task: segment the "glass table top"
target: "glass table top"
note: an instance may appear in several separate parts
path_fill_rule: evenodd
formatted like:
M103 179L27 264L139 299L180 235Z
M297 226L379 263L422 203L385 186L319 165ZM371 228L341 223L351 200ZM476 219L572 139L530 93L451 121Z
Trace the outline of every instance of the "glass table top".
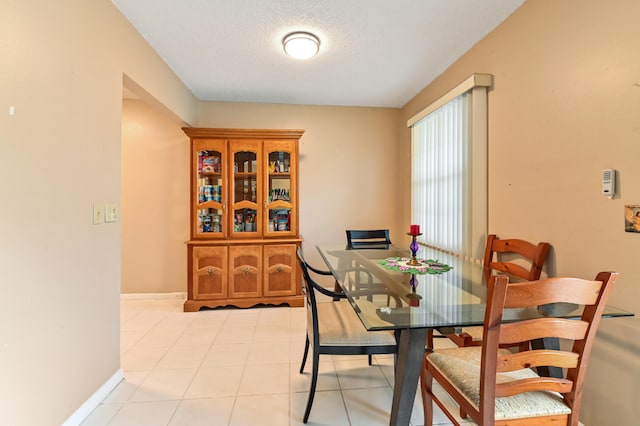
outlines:
M392 246L386 248L348 249L343 245L322 245L317 248L365 326L369 330L412 328L435 328L483 325L489 276L497 272L485 268L480 264L440 251L420 246L416 258L431 260L453 267L448 272L432 274L414 274L389 269L382 264L384 260L393 257L410 257L410 250ZM579 318L582 312L582 306L570 304L553 304L527 309L509 309L504 313L503 321L550 316L569 318ZM602 317L634 316L633 314L607 305Z

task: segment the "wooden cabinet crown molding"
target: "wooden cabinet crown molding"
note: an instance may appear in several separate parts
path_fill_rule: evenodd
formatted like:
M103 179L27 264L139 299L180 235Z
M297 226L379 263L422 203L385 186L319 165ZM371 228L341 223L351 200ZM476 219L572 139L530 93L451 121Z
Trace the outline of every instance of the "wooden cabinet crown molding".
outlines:
M211 138L234 139L246 138L261 139L300 139L305 130L297 129L250 129L228 128L206 128L184 127L181 129L191 138Z

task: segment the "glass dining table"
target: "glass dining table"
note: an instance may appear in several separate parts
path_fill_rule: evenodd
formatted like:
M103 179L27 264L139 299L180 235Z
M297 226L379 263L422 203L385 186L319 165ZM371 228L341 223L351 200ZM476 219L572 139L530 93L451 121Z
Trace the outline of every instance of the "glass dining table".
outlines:
M390 425L409 425L429 329L448 330L483 324L486 304L488 279L497 272L485 268L479 263L440 251L422 246L415 255L420 266L405 266L411 255L409 250L393 246L385 246L381 248L349 249L342 245L318 245L318 250L367 330L390 330L395 332L398 348ZM569 318L580 318L582 306L566 304L543 305L535 309L509 309L503 317L503 321L549 316ZM633 316L628 312L607 305L602 317Z

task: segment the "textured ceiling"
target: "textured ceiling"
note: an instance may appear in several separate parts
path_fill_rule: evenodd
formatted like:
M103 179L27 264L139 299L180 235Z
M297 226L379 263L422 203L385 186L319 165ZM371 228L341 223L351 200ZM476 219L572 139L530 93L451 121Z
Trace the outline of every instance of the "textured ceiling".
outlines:
M111 0L199 100L214 101L384 107L401 107L520 6L525 0ZM321 40L320 53L306 62L287 57L283 51L281 41L286 34L297 30L315 33Z

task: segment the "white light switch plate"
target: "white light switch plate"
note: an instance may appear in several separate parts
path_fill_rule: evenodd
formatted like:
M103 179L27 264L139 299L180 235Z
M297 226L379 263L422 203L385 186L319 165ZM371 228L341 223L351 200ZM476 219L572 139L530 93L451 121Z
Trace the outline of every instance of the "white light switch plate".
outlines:
M105 219L105 214L104 205L100 204L94 204L93 207L93 224L95 225L99 224L103 224Z
M105 222L109 223L112 222L117 222L118 220L118 209L116 204L112 203L109 203L105 205Z

